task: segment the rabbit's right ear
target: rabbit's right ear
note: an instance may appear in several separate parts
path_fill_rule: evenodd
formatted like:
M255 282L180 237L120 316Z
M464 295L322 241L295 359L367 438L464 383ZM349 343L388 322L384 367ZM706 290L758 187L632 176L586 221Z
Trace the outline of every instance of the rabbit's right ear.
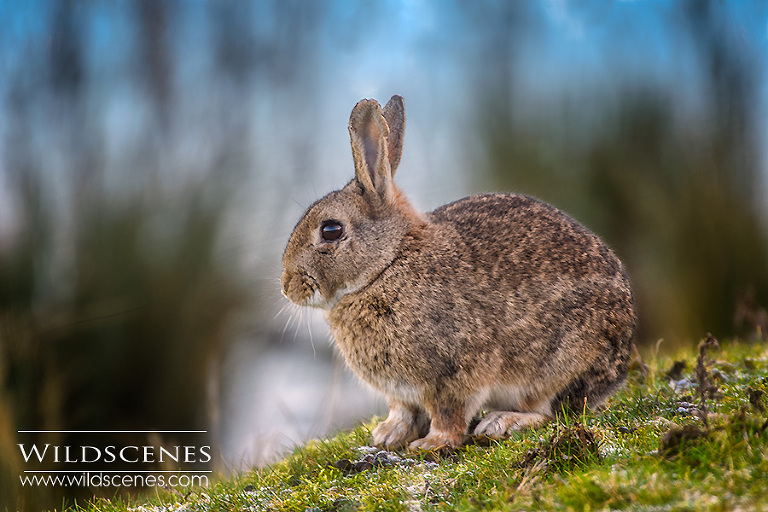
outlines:
M382 113L388 125L389 130L388 143L388 156L392 175L394 175L400 162L402 153L405 123L404 101L402 96L397 95L393 95L383 109Z
M353 109L350 117L349 128L356 178L366 192L385 203L392 201L393 197L392 167L390 163L388 138L390 134L389 126L383 115L380 105L374 100L365 99L357 103Z

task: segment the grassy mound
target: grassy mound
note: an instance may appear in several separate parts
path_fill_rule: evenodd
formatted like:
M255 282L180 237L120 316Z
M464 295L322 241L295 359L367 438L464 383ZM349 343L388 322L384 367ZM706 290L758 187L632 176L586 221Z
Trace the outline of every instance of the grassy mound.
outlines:
M311 441L275 465L212 484L211 488L195 488L147 496L142 504L99 500L80 509L87 511L233 511L502 510L647 510L657 511L768 510L768 398L768 345L733 342L719 346L709 337L695 353L679 354L678 358L654 357L633 361L627 385L611 399L608 409L560 420L536 431L517 433L501 442L478 439L454 451L437 453L384 452L368 446L375 422L324 440Z

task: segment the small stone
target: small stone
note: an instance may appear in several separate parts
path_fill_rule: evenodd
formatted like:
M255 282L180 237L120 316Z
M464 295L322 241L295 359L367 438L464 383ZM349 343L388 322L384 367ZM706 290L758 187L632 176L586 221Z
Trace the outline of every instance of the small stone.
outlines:
M365 461L360 461L355 463L354 462L353 468L354 472L358 473L361 472L375 468L374 467L374 466L371 462Z
M333 466L343 472L348 472L352 470L354 466L352 462L347 459L343 458L336 461L333 465Z
M747 390L748 394L750 403L757 411L764 412L765 408L762 402L765 393L763 390L750 387L749 386Z
M371 462L376 466L391 465L401 462L401 458L395 454L382 450L375 454Z
M692 384L691 380L687 378L682 379L677 381L670 381L670 385L676 393L682 392L691 388Z

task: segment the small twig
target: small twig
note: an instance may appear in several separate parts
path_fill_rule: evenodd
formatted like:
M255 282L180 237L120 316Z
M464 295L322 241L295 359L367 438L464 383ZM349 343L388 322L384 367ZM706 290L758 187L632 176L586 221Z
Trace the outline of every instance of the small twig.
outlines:
M706 401L707 397L713 398L717 390L717 386L712 383L709 377L709 373L706 365L711 362L706 358L706 353L708 349L720 348L718 342L711 333L707 333L707 338L698 345L698 352L697 364L695 368L695 378L698 385L696 391L696 395L699 399L697 413L705 428L709 429L708 413L709 413Z

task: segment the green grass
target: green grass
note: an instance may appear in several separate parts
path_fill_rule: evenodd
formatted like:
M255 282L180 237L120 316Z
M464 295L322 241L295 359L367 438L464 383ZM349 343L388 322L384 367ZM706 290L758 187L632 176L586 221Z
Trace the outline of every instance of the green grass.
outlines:
M514 434L506 441L467 445L451 453L414 453L380 454L378 462L366 447L375 422L325 440L312 440L275 465L214 483L210 488L194 488L172 493L164 491L131 503L99 500L81 509L87 511L250 511L271 510L284 511L527 510L613 510L672 511L768 510L768 397L768 344L728 343L720 349L710 350L696 373L697 353L678 354L677 358L649 357L645 364L633 364L627 385L611 399L608 409L559 420L539 430ZM703 400L696 393L702 368L715 387ZM666 376L676 358L688 362L677 385Z

